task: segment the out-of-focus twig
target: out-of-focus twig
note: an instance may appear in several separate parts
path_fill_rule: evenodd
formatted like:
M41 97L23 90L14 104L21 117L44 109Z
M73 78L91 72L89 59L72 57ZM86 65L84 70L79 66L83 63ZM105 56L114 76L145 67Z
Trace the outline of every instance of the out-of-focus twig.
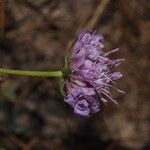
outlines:
M47 23L50 23L50 18L44 14L43 13L42 11L29 0L15 0L16 2L16 3L25 5L25 6L30 8L31 10L32 8L32 12L33 11L41 18Z
M104 12L106 8L111 0L100 0L100 1L94 13L89 21L84 25L83 25L82 29L83 27L83 29L94 28L98 20L100 21L100 19L101 19Z
M6 4L5 0L0 0L0 40L2 38L4 34L5 24L5 14L6 8Z

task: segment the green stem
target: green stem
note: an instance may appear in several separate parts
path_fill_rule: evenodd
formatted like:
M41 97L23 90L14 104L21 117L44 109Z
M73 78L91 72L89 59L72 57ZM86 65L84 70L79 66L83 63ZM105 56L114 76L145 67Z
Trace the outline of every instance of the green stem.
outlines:
M0 74L15 75L30 76L45 77L62 77L63 75L61 71L35 71L21 70L16 70L10 69L0 68Z

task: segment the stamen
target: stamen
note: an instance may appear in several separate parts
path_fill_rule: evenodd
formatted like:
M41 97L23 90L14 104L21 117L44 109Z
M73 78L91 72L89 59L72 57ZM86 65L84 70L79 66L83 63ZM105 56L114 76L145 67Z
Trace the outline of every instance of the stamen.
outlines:
M112 53L119 51L119 48L115 48L117 49L114 49L106 53L105 52L105 56L107 56Z

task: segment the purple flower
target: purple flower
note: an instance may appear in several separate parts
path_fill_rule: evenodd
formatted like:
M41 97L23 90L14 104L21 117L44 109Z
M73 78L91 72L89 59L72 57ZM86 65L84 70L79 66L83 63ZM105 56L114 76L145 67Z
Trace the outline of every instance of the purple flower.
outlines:
M73 48L72 49L68 64L67 78L65 80L65 85L66 91L65 102L72 106L72 109L73 107L75 113L81 116L85 117L89 117L91 113L95 113L99 111L100 109L100 103L103 102L105 103L109 99L113 101L114 103L118 103L112 97L110 92L111 88L115 89L119 92L123 92L112 85L114 84L116 80L120 79L123 75L119 72L112 72L112 68L117 66L121 64L124 59L110 59L109 60L108 55L115 52L119 50L120 49L115 49L110 51L106 53L103 51L104 45L104 40L103 36L94 32L90 30L83 32L79 35L77 40Z

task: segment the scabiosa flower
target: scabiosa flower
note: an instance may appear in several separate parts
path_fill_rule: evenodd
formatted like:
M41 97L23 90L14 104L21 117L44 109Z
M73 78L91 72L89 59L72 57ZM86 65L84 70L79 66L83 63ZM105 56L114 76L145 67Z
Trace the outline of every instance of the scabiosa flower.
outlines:
M71 51L71 53L68 62L67 72L65 80L65 85L66 91L65 102L69 104L73 108L75 113L81 116L85 117L89 117L91 113L95 113L99 111L101 102L105 102L109 99L115 103L118 103L112 97L110 92L111 88L115 89L119 92L123 92L112 85L114 84L116 80L120 79L123 75L119 72L112 72L112 68L117 66L121 64L124 59L109 59L108 56L111 53L118 51L120 49L115 49L110 51L106 53L103 51L104 47L104 39L102 35L98 34L97 34L91 30L89 30L79 34L78 38Z

